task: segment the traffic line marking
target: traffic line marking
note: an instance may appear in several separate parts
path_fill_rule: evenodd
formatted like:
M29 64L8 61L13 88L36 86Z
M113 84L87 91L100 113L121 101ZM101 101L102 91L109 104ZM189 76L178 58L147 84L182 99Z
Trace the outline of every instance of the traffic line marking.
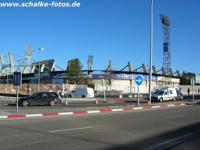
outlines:
M125 112L137 110L147 110L159 108L179 107L184 106L191 106L184 103L180 103L178 104L163 104L151 106L150 105L146 105L139 107L128 107L130 106L119 108L114 108L112 109L108 108L104 108L97 110L88 110L73 112L46 112L39 114L13 114L2 116L0 116L0 119L19 119L23 118L46 117L64 116L71 115L78 116L90 114L101 113L121 112Z
M7 119L9 117L7 116L0 116L0 119Z
M155 109L156 108L160 108L160 106L152 106L151 108Z
M134 107L133 110L142 110L144 108L142 107Z
M174 104L169 104L166 106L171 107L177 106Z
M69 115L73 115L75 113L71 112L61 112L57 114L60 116Z
M61 132L74 131L79 130L90 129L94 127L89 126L87 127L75 128L67 129L53 130L47 132L52 133Z
M112 109L113 112L118 112L125 111L121 108L117 109Z
M44 115L42 114L27 114L26 117L42 117Z
M100 113L100 110L90 110L92 111L87 111L88 114L99 113Z
M184 106L187 104L182 103L179 105Z

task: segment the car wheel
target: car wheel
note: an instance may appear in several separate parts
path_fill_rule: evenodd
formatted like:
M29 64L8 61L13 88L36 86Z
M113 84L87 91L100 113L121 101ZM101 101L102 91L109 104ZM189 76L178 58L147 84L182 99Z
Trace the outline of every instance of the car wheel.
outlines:
M82 95L82 98L85 98L85 95Z
M163 98L160 98L159 101L162 102L163 102Z
M72 98L72 95L68 95L68 98Z
M22 106L25 107L29 106L29 102L27 101L23 101Z
M53 100L52 99L49 103L50 106L55 106L55 101Z

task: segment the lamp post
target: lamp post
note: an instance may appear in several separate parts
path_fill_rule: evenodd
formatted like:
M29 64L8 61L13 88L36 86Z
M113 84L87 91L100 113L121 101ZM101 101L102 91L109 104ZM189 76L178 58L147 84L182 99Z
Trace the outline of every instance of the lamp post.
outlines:
M154 0L151 0L150 8L150 12L151 16L150 17L150 63L149 68L150 66L149 71L149 104L151 104L151 94L152 80L152 58L153 44L153 14Z
M37 87L38 91L39 93L40 91L40 75L41 77L40 72L41 68L40 67L41 63L40 65L40 59L39 61L39 65L38 69L39 67L38 72L38 89ZM46 51L42 48L39 48L40 53L41 52L42 52Z

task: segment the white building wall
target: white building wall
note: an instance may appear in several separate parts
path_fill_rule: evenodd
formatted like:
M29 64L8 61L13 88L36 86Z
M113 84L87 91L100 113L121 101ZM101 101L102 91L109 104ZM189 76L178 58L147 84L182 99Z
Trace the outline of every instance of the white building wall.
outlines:
M111 90L118 90L123 92L124 93L130 93L130 80L112 80L112 83Z
M108 79L105 79L106 86L103 86L102 81L102 79L93 79L92 81L95 85L95 90L98 91L103 91L104 89L108 91L114 90L117 91L121 91L123 93L133 93L131 94L137 93L137 85L136 85L134 80L124 79L112 79L111 81L111 85L109 85ZM152 81L152 91L156 91L155 90L160 88L164 86L173 87L178 87L179 85L180 79L173 78L169 79L171 78L158 77L158 80L156 81ZM148 93L149 89L149 84L148 80L144 80L141 86L139 87L140 93ZM166 84L169 83L171 84Z
M199 94L200 92L200 86L194 86L193 89L191 85L179 85L178 88L179 89L184 93L182 94L186 94L187 96L188 92L188 87L190 90L190 94L194 94L192 93L197 94Z

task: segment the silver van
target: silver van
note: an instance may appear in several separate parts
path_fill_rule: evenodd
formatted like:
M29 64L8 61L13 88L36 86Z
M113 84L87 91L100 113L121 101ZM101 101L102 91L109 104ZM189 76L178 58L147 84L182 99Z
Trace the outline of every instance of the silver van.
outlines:
M174 100L175 101L177 97L177 89L175 88L162 88L158 90L153 94L152 95L152 100L160 101L161 102L170 100Z
M70 93L68 93L67 97L72 98L94 98L94 90L92 88L86 87L88 88L75 88L70 91Z

